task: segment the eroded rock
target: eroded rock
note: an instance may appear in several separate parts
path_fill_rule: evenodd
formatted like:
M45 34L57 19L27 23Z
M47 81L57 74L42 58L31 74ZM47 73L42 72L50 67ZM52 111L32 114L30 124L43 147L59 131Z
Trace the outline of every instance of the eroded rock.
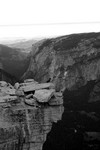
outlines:
M35 97L36 97L38 102L45 103L49 101L52 97L54 94L55 90L51 89L50 90L44 89L42 90L36 90L34 96Z
M53 88L54 88L54 84L52 83L43 83L39 84L32 82L31 84L29 81L28 85L26 84L24 84L19 88L25 92L33 91L36 90L50 88L48 89Z
M55 122L56 122L61 119L62 115L62 114L64 110L63 106L53 107L47 106L49 107L37 108L31 107L23 105L17 105L10 108L3 109L0 107L1 116L0 117L0 149L3 150L20 150L18 149L27 150L32 150L30 149L38 150L42 150L43 143L46 141L46 137L47 135L50 131L52 127L52 123Z
M0 82L0 111L0 149L3 150L33 150L31 149L38 150L42 150L43 143L46 141L46 137L47 135L50 131L52 127L52 123L55 122L55 123L59 120L60 120L64 111L64 109L62 105L54 107L50 106L49 102L52 97L53 96L54 96L55 91L52 83L48 83L40 84L32 80L28 79L23 83L21 83L21 85L18 83L15 84L14 87L9 84L5 82ZM48 103L49 105L43 105L44 103ZM58 105L57 101L54 104ZM28 87L32 87L29 90ZM28 88L28 91L24 90ZM55 94L61 96L61 94ZM53 103L51 101L52 105L53 105Z

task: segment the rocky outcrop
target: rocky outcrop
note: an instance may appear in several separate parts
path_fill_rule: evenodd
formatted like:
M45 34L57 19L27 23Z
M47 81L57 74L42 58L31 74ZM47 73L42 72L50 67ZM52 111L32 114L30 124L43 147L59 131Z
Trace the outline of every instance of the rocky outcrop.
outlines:
M37 81L42 83L47 82L52 82L55 86L56 91L64 91L64 113L61 121L57 125L53 125L53 127L47 138L46 142L44 143L43 150L55 150L55 149L59 150L63 150L67 149L70 150L81 149L86 150L95 149L99 150L100 144L100 86L100 33L86 33L84 34L77 34L50 39L45 40L37 43L33 46L33 50L30 54L30 64L27 70L23 75L23 79L29 78L33 78ZM56 103L59 101L58 99ZM54 99L53 102L54 105Z
M63 90L63 92L66 88L70 90L76 89L84 85L89 81L94 80L99 80L100 76L100 33L85 33L83 34L77 34L60 37L52 39L43 40L33 45L33 49L31 53L30 54L30 64L27 70L23 75L23 79L29 78L33 78L37 81L43 82L47 82L49 81L54 83L57 91Z
M34 84L38 85L38 89L40 84L36 83L33 79L29 79L24 82L25 83L18 84L20 83L16 83L14 87L10 84L5 82L6 81L0 81L0 150L33 150L31 149L38 150L42 150L43 145L46 140L47 135L50 131L52 127L53 122L55 122L55 123L59 120L61 120L63 112L64 112L64 107L58 102L58 103L54 101L55 106L50 106L50 104L53 105L53 101L52 99L49 105L48 101L53 98L51 96L50 99L48 99L50 95L46 95L45 93L46 89L45 90L43 85L43 89L41 89L42 85L38 91L36 88L35 90L36 94L29 94L33 92L32 89L30 92L29 89L27 94L26 91L22 90L21 87L24 86L28 87L33 85L35 88ZM50 93L52 89L48 89L48 92L50 91ZM61 96L61 94L57 94L56 92L56 96L59 95ZM43 91L39 93L38 92L39 90ZM48 88L48 86L45 86L45 88ZM48 85L50 85L49 82ZM53 91L54 93L54 88ZM41 100L40 98L41 95ZM38 101L33 101L36 100Z
M0 113L1 111L0 120L0 149L7 150L30 150L34 149L35 150L42 150L43 143L46 141L46 137L48 133L51 129L52 127L52 123L55 122L55 123L62 118L62 114L64 110L63 106L52 107L48 106L49 107L38 108L30 107L26 105L20 104L22 105L16 104L9 108L2 108L0 105Z
M21 106L16 105L11 108L8 108L2 109L0 105L0 113L1 111L0 120L0 149L3 150L33 150L31 149L38 150L42 150L43 143L46 141L46 137L48 133L51 129L52 127L52 123L55 122L55 123L59 120L61 119L63 111L63 106L53 107L47 107L34 109L33 107L28 107L20 105Z
M54 85L51 83L46 83L40 84L34 81L34 79L28 79L23 82L25 83L19 83L21 84L17 83L19 82L15 83L14 87L9 83L4 82L6 81L0 81L0 103L6 103L18 101L21 97L25 103L33 106L38 106L42 104L46 103L50 105L51 103L53 106L53 102L54 100L54 104L57 105L63 104L62 97L63 99L62 93L57 93L54 88ZM61 98L61 103L60 101ZM50 104L49 102L50 100Z

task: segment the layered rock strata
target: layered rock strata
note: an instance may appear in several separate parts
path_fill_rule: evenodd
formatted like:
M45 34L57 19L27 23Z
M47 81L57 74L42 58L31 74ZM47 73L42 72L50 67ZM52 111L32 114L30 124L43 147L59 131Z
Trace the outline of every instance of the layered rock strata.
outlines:
M20 84L16 83L14 87L10 84L3 81L0 82L0 150L33 150L31 149L38 150L42 150L43 145L46 140L47 135L50 131L52 127L53 122L56 122L55 123L59 120L61 120L64 109L63 105L60 105L59 100L58 103L53 100L51 100L53 98L48 96L50 95L46 95L46 88L50 87L50 83L44 84L42 85L37 83L33 80L27 80L29 81ZM43 93L43 98L40 102L40 97L38 100L39 94L40 93L33 94L31 93L34 93L34 90L38 91L40 89L45 92ZM24 90L27 86L31 88L33 84L34 89L28 90L29 91ZM52 89L47 89L48 93ZM50 106L50 104L53 105L53 101L55 106ZM35 96L37 101L35 101L34 97ZM51 101L49 105L49 100ZM39 89L39 85L41 85L40 87ZM42 94L41 97L42 99ZM44 100L47 99L46 101Z

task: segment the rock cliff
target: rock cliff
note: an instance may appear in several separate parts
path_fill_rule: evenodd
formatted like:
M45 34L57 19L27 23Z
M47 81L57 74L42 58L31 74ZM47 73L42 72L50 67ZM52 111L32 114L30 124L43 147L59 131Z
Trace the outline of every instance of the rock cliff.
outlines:
M6 149L15 149L15 145L17 149L42 149L43 144L43 150L56 150L54 149L63 150L67 149L70 150L81 149L86 150L95 149L99 150L100 144L100 81L100 33L85 33L83 34L76 34L65 36L49 39L42 40L38 42L33 45L32 50L28 57L30 61L29 65L27 70L22 77L23 81L25 79L32 78L41 83L48 82L54 83L56 90L56 92L60 91L64 91L64 114L63 112L63 108L58 107L44 106L41 108L34 109L29 106L25 106L17 104L10 108L1 109L1 122L0 120L1 128L1 132L0 146ZM53 125L51 132L47 135L51 128L52 124L51 122L54 122L61 119L61 115L63 119L56 124ZM48 139L45 141L46 134ZM9 135L9 138L5 136ZM6 119L9 118L9 120Z
M56 90L52 89L51 88L51 84L50 83L40 84L31 79L29 79L24 81L24 83L20 83L19 85L18 81L13 87L10 83L6 83L5 81L0 81L0 150L42 150L43 145L46 140L47 135L50 131L53 123L57 123L62 117L62 115L64 111L63 103L60 104L58 100L59 99L61 98L60 93L55 93L54 91ZM26 87L31 87L31 89L30 89ZM53 90L52 94L51 90ZM57 96L58 94L58 98L57 100Z
M42 40L39 42L33 45L32 51L30 54L30 62L29 66L27 70L24 74L22 78L24 79L29 78L33 78L37 81L42 82L47 82L49 81L54 83L57 91L63 90L63 92L66 88L69 90L77 89L82 86L87 85L85 84L89 81L94 80L96 81L100 79L100 33L86 33L82 34L74 34L50 39Z
M64 91L64 113L61 121L57 125L53 125L52 129L47 138L46 142L44 143L43 150L56 150L54 149L63 150L67 149L70 150L80 149L87 150L95 149L99 150L100 146L100 33L85 33L83 34L75 34L51 39L43 40L33 45L33 49L30 55L30 64L27 70L23 75L23 79L28 78L33 78L37 81L42 82L53 82L55 85L56 91Z
M53 122L55 122L55 123L62 118L62 115L64 110L63 106L52 107L50 106L45 106L40 108L36 108L29 106L17 103L9 108L2 108L1 104L0 107L0 146L0 150L38 150L42 150L43 145L46 140L46 137L47 135L50 131L52 127Z

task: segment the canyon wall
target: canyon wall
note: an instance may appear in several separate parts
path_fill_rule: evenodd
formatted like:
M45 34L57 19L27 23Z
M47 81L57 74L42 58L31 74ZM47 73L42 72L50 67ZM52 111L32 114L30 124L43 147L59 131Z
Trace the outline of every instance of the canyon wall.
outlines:
M42 40L39 42L33 45L32 51L30 54L30 62L29 66L27 70L24 74L22 78L23 79L29 78L33 78L37 81L42 82L49 82L49 81L54 83L57 91L63 90L61 91L63 91L67 88L68 90L72 90L80 88L82 86L86 85L88 81L98 81L100 78L100 33L85 33L83 34L75 34L49 39Z
M2 109L1 103L0 104L0 145L0 150L38 150L42 150L43 145L46 140L47 135L50 131L52 127L52 123L55 122L55 123L59 120L61 120L64 109L63 106L52 107L48 106L49 107L35 108L27 105L19 104L13 105L13 106L9 108L3 107Z

